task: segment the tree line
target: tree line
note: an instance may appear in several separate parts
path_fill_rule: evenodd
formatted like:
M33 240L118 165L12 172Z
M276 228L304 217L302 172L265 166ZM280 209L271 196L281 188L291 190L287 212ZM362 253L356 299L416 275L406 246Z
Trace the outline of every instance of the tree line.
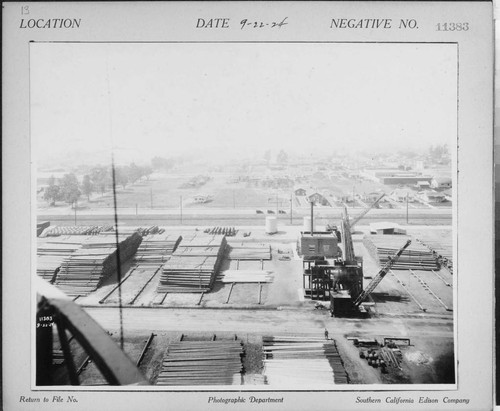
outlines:
M43 196L44 200L48 202L50 206L54 206L57 201L63 201L74 206L81 196L85 195L89 201L90 197L93 193L100 193L102 196L106 191L111 189L113 183L111 167L99 166L95 166L85 175L80 183L74 173L66 173L61 180L56 182L55 176L51 176ZM150 166L141 166L131 163L130 165L122 166L115 166L115 183L124 188L130 183L134 183L144 178L149 179L154 169Z

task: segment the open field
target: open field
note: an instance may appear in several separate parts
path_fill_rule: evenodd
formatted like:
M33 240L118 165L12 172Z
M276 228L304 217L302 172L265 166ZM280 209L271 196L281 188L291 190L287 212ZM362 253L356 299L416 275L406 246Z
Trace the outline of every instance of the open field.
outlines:
M303 183L295 183L294 187L282 187L272 188L262 184L248 181L231 181L231 174L200 169L195 174L187 168L169 174L155 173L147 180L142 180L135 183L116 187L116 200L118 208L128 208L136 210L153 209L181 209L200 208L209 210L214 209L247 209L277 212L281 209L287 213L293 212L293 208L305 208L310 207L305 196L294 196L294 188L300 187L307 190L308 195L318 192L323 194L333 207L343 207L342 202L337 198L355 195L361 199L374 192L390 194L396 187L384 185L378 182L356 178L349 178L338 175L313 174L307 177ZM114 204L112 191L108 191L103 194L95 193L88 199L82 196L78 202L78 210L95 210L111 208ZM392 208L406 208L405 202L384 201L378 206L383 209ZM39 195L37 202L39 210L53 209ZM188 184L201 174L209 179L202 184ZM195 202L195 195L211 196L206 202ZM433 207L446 208L452 206L450 202L433 204ZM429 208L418 202L411 202L410 208ZM366 201L348 204L354 207L363 207ZM259 177L264 181L274 176L266 174ZM55 208L68 206L59 201ZM406 188L411 193L417 192L416 188Z

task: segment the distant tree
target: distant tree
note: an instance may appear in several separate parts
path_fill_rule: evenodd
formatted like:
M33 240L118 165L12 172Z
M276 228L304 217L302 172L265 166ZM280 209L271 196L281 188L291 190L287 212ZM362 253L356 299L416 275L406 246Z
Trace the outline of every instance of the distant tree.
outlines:
M271 152L272 151L268 150L264 153L264 160L269 164L271 160Z
M124 169L125 172L127 176L129 181L133 183L137 182L142 176L142 174L143 170L138 166L134 163L132 163Z
M54 176L51 176L49 180L49 184L44 193L44 200L48 201L50 206L55 206L56 201L60 200L61 195L60 194L60 188L59 186L55 184L55 180Z
M100 190L101 195L105 193L106 187L110 182L110 175L109 170L104 167L100 166L96 166L91 170L90 177L91 181L94 185L94 189Z
M175 161L174 159L167 159L162 157L156 156L151 161L152 168L155 170L168 170L174 167Z
M117 166L119 167L115 167L115 184L120 185L121 185L124 189L129 181L127 170L125 167L121 167Z
M90 201L90 196L93 192L94 188L90 177L88 174L84 176L82 184L82 190L84 195L86 195L88 200Z
M141 167L142 172L141 174L148 180L153 172L153 168L151 166L147 165Z
M77 178L73 173L68 173L70 174L65 174L61 182L61 195L63 200L69 204L75 204L81 194Z
M277 156L277 162L281 164L284 164L288 162L288 155L284 150L280 150L280 151Z

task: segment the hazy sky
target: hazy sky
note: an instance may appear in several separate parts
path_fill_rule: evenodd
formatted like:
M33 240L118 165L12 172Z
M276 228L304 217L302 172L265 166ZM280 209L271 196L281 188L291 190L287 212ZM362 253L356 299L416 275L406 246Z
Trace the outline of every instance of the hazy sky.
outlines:
M299 152L306 146L322 152L370 147L417 148L433 144L453 143L456 136L456 48L452 45L419 44L177 44L32 44L30 52L32 137L38 157L73 150L110 149L112 142L116 150L147 156L158 155L166 156L195 150L202 153L219 150L225 153L282 148Z

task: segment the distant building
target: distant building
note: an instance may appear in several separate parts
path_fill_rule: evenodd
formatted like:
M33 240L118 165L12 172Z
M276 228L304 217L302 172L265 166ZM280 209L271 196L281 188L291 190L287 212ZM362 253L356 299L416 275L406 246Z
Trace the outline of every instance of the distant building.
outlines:
M446 195L442 193L431 190L430 191L426 191L420 194L420 198L425 201L429 203L439 203L447 201Z
M380 179L380 182L387 185L414 185L420 183L426 182L430 184L432 177L430 176L418 176L397 175L390 177L384 177Z
M418 181L415 186L417 188L420 190L429 189L431 188L431 183L428 181Z
M399 224L390 222L380 222L376 223L371 223L370 226L370 233L373 234L397 234L404 235L406 234L406 230L402 228Z
M310 202L311 202L317 205L330 206L331 206L331 204L327 198L323 195L319 193L316 192L308 196L309 203Z
M414 201L413 192L406 189L396 189L391 193L390 197L394 200L400 202L406 202L407 196L409 202L413 202Z
M431 185L432 188L437 190L441 190L450 189L452 186L452 179L449 177L437 177L432 180Z
M363 176L374 181L378 181L382 183L388 185L415 185L419 182L423 182L424 181L430 183L434 177L424 175L420 172L414 171L406 171L395 168L387 168L385 169L365 169L362 173Z
M294 190L295 195L298 196L306 196L306 189L299 187Z
M382 192L377 192L371 192L365 195L364 197L364 201L372 203L378 199L381 196Z

